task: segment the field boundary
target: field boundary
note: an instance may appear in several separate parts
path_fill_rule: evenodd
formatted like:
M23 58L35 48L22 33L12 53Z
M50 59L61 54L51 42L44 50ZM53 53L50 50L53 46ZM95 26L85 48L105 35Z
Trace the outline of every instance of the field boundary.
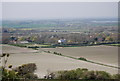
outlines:
M114 68L119 69L120 69L120 67L118 67L114 66L101 63L92 61L90 60L85 59L85 60L74 57L65 55L60 53L49 51L45 50L41 50L41 51L52 54L61 56L71 58L77 60L85 61L91 63L100 65ZM30 52L33 53L39 53L37 52ZM39 50L37 49L32 49L35 50ZM20 46L15 46L18 47ZM26 48L28 47L23 47ZM15 53L10 53L13 54ZM12 46L14 46L13 44ZM30 49L29 47L28 49Z
M86 58L80 59L75 57L64 55L60 53L50 51L42 50L43 51L47 53L48 53L61 56L71 58L77 60L79 60L91 63L100 65L110 67L120 69L120 67L118 67L110 65L104 64L97 62L92 61L85 59Z

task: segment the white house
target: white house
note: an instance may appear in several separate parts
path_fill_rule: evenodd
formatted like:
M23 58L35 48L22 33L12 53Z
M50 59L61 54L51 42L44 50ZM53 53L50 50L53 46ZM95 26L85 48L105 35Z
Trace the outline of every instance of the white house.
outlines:
M30 43L27 41L19 41L19 43L24 44Z
M66 42L66 39L61 39L57 41L59 42L57 43L61 43L59 44L64 43Z

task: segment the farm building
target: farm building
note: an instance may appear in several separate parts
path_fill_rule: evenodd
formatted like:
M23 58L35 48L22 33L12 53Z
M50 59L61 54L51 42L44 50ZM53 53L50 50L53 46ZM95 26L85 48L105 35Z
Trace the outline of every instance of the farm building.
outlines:
M26 44L30 42L27 41L20 41L17 43Z
M61 39L57 41L59 42L57 43L62 44L66 42L66 39Z

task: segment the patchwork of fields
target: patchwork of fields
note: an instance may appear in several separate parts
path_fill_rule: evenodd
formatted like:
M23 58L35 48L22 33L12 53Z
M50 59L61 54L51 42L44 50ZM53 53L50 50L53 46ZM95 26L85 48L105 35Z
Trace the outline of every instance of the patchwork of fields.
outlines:
M85 62L86 61L77 60L70 58L56 55L48 53L42 52L44 51L30 49L17 47L13 46L5 45L1 46L3 47L3 52L11 53L11 54L8 60L7 65L12 64L14 68L15 67L16 67L23 64L30 63L36 63L37 67L37 71L35 73L39 75L39 77L43 77L43 75L48 74L46 73L56 71L63 70L69 70L79 68L86 68L90 70L99 70L108 72L112 74L114 74L118 73L118 69L116 68L109 67L96 64ZM76 57L78 57L82 56L87 58L88 59L92 60L97 61L97 58L99 62L100 61L99 58L102 57L101 59L103 59L103 62L109 63L112 62L114 62L110 64L116 65L118 63L117 59L118 60L116 47L110 47L111 48L110 52L109 51L108 55L109 54L108 56L105 54L105 57L102 51L102 48L105 50L109 48L109 47L106 47L102 46L104 47L98 46L98 49L99 47L98 51L96 46L95 48L94 46L92 47L85 47L69 48L53 48L49 49L47 48L43 50L48 50L60 52L64 54L69 55ZM92 51L93 48L95 52L94 54L89 51ZM106 57L109 58L104 60L103 58L104 58ZM102 56L99 55L99 51L100 52ZM91 49L86 49L86 48L90 48ZM101 50L99 50L100 49L101 47ZM78 53L81 52L83 53ZM85 53L88 52L87 54ZM82 54L82 55L78 55L81 54ZM83 54L84 52L85 54ZM87 55L88 53L88 57ZM111 51L112 50L114 51ZM83 55L84 55L86 55L84 56ZM111 53L110 55L109 52L110 54Z
M99 46L93 46L79 47L74 47L60 48L43 48L46 50L60 53L64 55L70 56L78 58L83 57L87 59L92 61L101 63L109 65L118 66L118 47L112 46L106 46L103 45Z

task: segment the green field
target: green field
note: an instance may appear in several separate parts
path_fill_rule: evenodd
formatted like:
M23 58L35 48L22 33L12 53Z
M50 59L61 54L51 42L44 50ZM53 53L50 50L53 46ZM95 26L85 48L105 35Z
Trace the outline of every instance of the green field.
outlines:
M109 44L107 45L116 46L120 46L120 44Z

